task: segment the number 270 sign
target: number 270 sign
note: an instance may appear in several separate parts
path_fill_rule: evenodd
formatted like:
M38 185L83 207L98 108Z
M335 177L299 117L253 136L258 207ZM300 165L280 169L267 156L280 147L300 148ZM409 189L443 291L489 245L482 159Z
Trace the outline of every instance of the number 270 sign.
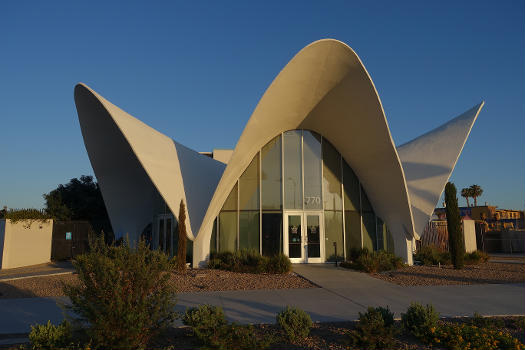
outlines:
M305 204L307 205L316 204L320 204L321 202L320 197L316 196L305 196Z

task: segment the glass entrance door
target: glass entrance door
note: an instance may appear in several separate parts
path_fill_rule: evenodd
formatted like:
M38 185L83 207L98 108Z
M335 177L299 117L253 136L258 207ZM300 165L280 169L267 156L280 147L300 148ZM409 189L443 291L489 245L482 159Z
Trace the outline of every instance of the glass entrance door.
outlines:
M286 212L284 216L284 224L285 228L284 241L284 253L288 255L292 263L319 263L324 262L324 232L322 222L322 212Z
M154 248L161 250L171 256L174 254L173 247L173 215L169 214L162 214L157 216L155 223Z

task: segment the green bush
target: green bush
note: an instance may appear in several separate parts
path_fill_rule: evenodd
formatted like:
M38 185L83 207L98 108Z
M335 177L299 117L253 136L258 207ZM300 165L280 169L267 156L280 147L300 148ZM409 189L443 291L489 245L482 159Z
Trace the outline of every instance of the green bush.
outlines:
M269 257L266 265L267 266L266 271L267 273L281 274L289 272L292 270L292 265L290 260L285 254L281 253L276 255Z
M38 324L31 326L31 330L29 334L29 339L31 344L31 348L35 350L53 350L59 348L63 348L69 345L72 341L72 332L70 324L64 320L60 325L56 326L49 321L45 325Z
M310 332L312 326L312 322L310 316L304 311L298 308L292 307L288 307L277 314L276 319L277 323L286 335L289 341L293 342L297 340L302 339L308 336Z
M350 341L351 345L356 345L368 349L384 349L391 348L394 344L394 322L393 313L387 308L379 307L375 308L369 306L366 313L359 313L359 320L355 330L350 331Z
M217 329L215 333L208 339L207 344L210 348L221 350L260 350L268 348L274 342L274 337L267 335L262 335L257 333L252 325L240 325L233 323L228 325L225 325Z
M284 254L280 254L271 257L263 256L258 252L254 250L248 250L242 249L235 252L227 252L211 253L207 268L220 269L236 272L261 273L286 273L291 271L291 263L288 257Z
M203 342L208 343L210 338L216 333L216 330L227 324L224 313L222 308L211 305L200 305L197 307L188 308L182 318L184 324L191 327L195 335Z
M411 303L411 304L406 313L401 315L402 324L405 330L419 339L425 340L431 337L432 330L436 329L439 318L439 313L437 313L432 305L427 304L426 307L418 303Z
M431 328L431 335L426 342L439 347L445 347L449 349L458 349L465 350L476 349L493 350L506 349L510 350L512 349L521 350L525 349L524 345L507 332L492 328L480 328L474 325L462 324L445 323L436 328Z
M489 258L488 254L482 251L477 250L470 253L465 253L465 257L464 260L465 264L477 264L487 262Z
M80 283L64 286L65 293L70 299L72 304L69 308L80 316L80 321L89 326L86 331L96 348L117 349L144 348L150 339L172 323L176 316L174 309L175 303L175 287L170 281L172 265L167 255L157 250L150 250L143 240L139 241L136 248L131 248L127 242L119 246L106 246L102 237L91 242L89 253L77 256L74 263Z
M389 252L383 250L370 252L367 248L352 250L347 261L341 263L342 267L368 272L368 273L387 271L397 269L404 266L402 259Z
M450 265L451 261L450 253L442 251L438 248L434 246L426 246L420 248L414 255L414 260L420 261L424 265L430 266L431 265L436 265L440 264L445 265Z
M431 265L436 265L440 264L445 265L451 265L451 256L449 252L445 252L434 246L426 246L419 249L414 255L414 260L420 261L424 265L430 266ZM464 264L475 264L482 263L488 261L489 256L484 252L478 250L470 253L465 253L464 258Z

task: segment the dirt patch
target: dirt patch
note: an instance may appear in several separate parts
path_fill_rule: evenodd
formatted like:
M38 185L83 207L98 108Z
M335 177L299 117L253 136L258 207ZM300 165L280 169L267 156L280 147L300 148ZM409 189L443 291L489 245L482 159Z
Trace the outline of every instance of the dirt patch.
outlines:
M468 265L459 270L454 269L453 266L411 266L398 269L398 270L372 274L371 276L403 286L440 285L458 285L481 284L520 283L525 282L525 264L516 264L494 263L489 262L477 265Z
M178 293L189 292L217 291L240 290L273 289L308 288L317 287L307 280L293 273L281 274L260 274L238 273L226 271L202 269L204 270L190 270L186 273L181 274L177 273L172 275L172 281L176 286ZM0 298L19 298L40 297L63 296L62 287L63 284L79 283L78 275L60 275L58 276L47 276L28 278L10 281L0 282Z

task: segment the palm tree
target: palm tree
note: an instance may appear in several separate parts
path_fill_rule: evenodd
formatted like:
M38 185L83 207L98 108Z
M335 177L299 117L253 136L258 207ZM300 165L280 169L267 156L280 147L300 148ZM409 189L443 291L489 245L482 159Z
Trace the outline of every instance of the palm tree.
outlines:
M483 190L479 185L473 184L475 185L470 186L471 193L470 195L474 200L474 205L477 206L477 198L481 196L483 192Z
M469 197L471 197L471 189L469 188L463 188L461 191L461 196L465 198L467 203L467 207L470 207L469 201Z

